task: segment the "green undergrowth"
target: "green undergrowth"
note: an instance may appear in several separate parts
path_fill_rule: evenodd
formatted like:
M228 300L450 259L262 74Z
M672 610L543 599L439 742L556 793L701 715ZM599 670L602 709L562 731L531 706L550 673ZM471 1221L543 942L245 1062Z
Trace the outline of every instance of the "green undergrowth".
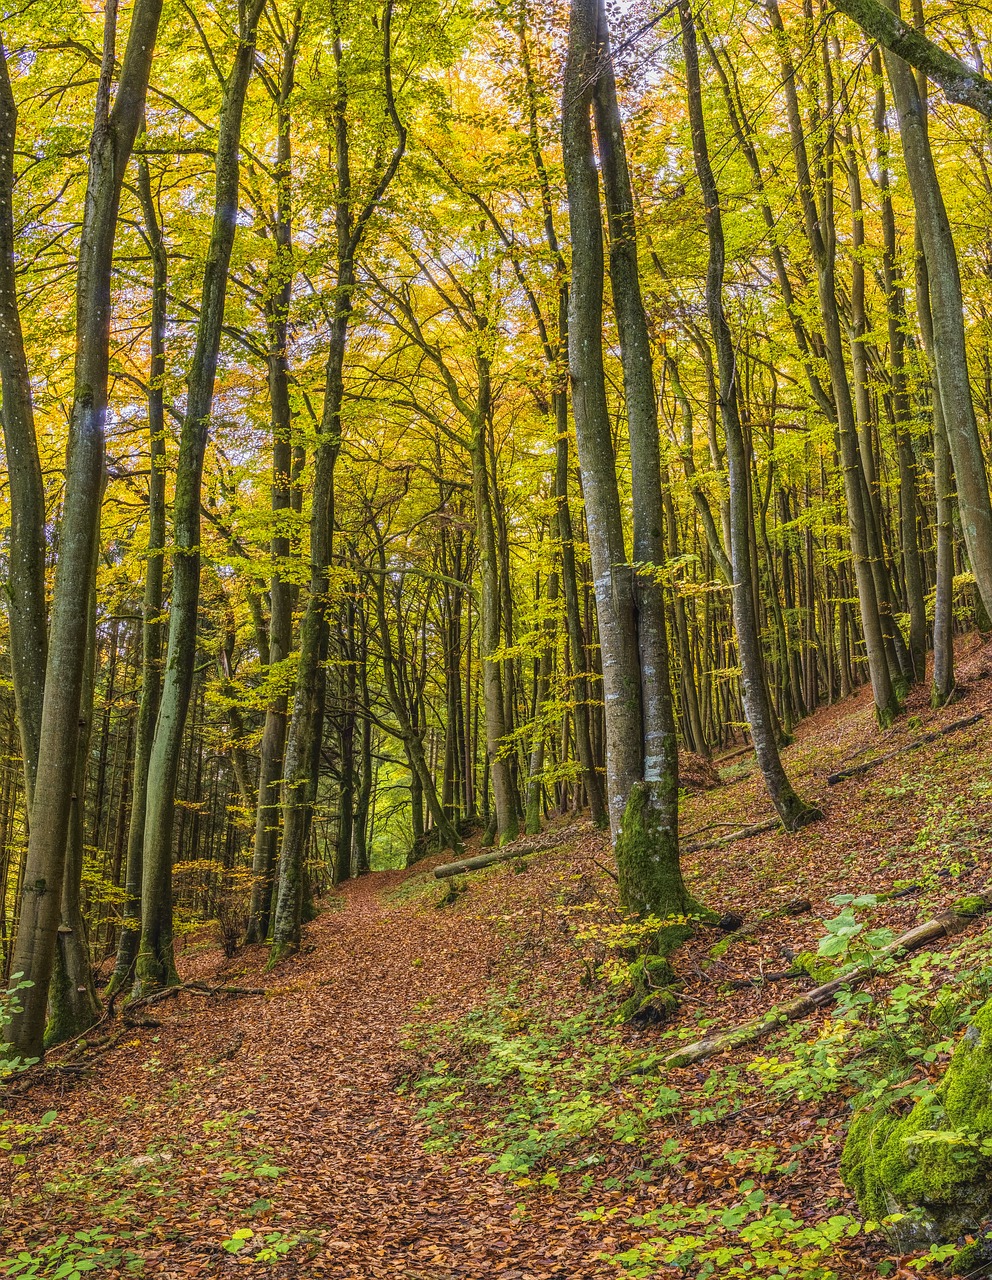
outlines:
M112 1117L92 1117L80 1124L63 1125L54 1111L31 1123L0 1113L0 1177L11 1222L21 1223L19 1248L0 1248L0 1277L44 1277L48 1280L77 1280L84 1275L145 1275L147 1258L168 1241L214 1247L262 1264L278 1262L306 1241L267 1226L284 1168L252 1139L253 1112L224 1110L204 1120L192 1082L174 1082L165 1095L165 1109L132 1096L121 1099ZM119 1154L112 1139L123 1126L137 1134L147 1127L147 1136L126 1154ZM59 1161L45 1162L44 1148L58 1143ZM153 1055L145 1064L151 1074L163 1069ZM187 1225L176 1233L177 1209ZM212 1080L218 1069L202 1069Z
M595 964L585 955L582 993L561 1009L561 988L535 972L493 992L486 1003L462 1019L412 1030L407 1046L420 1056L420 1069L404 1084L430 1128L429 1148L480 1163L511 1180L525 1194L567 1194L588 1220L615 1220L619 1240L634 1235L639 1241L608 1256L614 1266L636 1277L654 1276L664 1267L692 1278L802 1276L812 1280L832 1280L844 1251L865 1252L864 1233L880 1226L857 1217L852 1200L819 1201L807 1216L800 1209L805 1170L825 1141L836 1151L844 1137L837 1106L861 1107L876 1098L908 1108L932 1089L963 1029L992 990L986 937L967 936L948 949L884 963L867 989L841 989L837 1002L817 1022L797 1021L735 1063L716 1056L700 1071L665 1073L659 1064L679 1044L728 1025L732 1007L711 999L683 1007L681 1024L652 1034L647 1054L643 1037L633 1036L618 1015L624 949L631 941L631 925L591 925L572 934L599 947ZM840 966L863 961L892 938L891 931L871 926L870 916L884 904L871 895L842 895L811 962ZM637 1213L652 1184L697 1168L706 1160L709 1182L726 1192L696 1205L661 1204ZM926 1242L906 1264L923 1271L955 1250ZM725 1125L737 1121L753 1137L730 1148ZM739 1116L767 1111L781 1121L755 1129ZM895 1274L884 1261L879 1274Z

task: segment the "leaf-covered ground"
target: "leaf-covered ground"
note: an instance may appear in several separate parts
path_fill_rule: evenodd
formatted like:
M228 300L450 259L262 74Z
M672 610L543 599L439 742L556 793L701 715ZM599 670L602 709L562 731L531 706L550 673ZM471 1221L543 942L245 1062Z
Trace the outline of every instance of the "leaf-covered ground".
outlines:
M836 894L900 894L858 914L869 928L903 931L988 881L992 830L992 651L972 639L960 653L963 699L936 714L915 694L906 717L884 735L874 727L865 694L806 722L785 757L804 794L824 804L827 820L793 838L771 833L690 857L691 888L708 905L753 921L776 906L804 897L811 911L777 917L714 957L720 934L704 928L677 957L682 1005L672 1024L634 1029L616 1023L623 968L609 852L599 832L561 820L558 843L531 858L463 878L453 895L431 878L432 865L369 876L344 888L308 928L303 953L266 975L260 948L225 962L207 935L187 939L181 961L184 980L267 992L215 995L193 988L96 1029L87 1048L56 1052L44 1074L7 1092L0 1150L0 1275L311 1276L455 1280L564 1280L672 1274L837 1277L938 1274L925 1260L890 1257L883 1238L861 1232L837 1168L852 1097L880 1082L909 1099L940 1071L955 1033L992 978L981 925L774 1040L665 1076L651 1069L654 1056L713 1027L733 1026L803 988L797 979L764 980L790 968L792 955L816 948ZM716 823L759 822L770 810L745 755L723 764L723 786L686 799L684 832L723 835ZM831 788L825 775L980 711L978 723Z

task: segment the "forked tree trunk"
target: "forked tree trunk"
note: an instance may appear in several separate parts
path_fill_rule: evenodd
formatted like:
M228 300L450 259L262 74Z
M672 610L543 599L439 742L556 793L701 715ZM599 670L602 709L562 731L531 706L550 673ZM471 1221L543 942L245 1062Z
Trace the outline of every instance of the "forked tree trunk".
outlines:
M620 830L617 846L620 896L628 908L666 916L683 910L688 900L681 874L678 844L678 756L662 574L665 562L664 525L657 401L647 323L640 286L632 191L604 10L600 3L600 68L593 102L609 232L609 272L620 341L631 465L637 638L641 688L641 776L644 792L638 832ZM626 824L635 815L627 803Z
M572 275L569 299L568 334L569 376L594 583L603 677L607 747L607 804L614 840L619 833L631 788L641 780L643 764L642 708L634 575L626 549L604 375L602 343L604 267L599 183L593 145L591 111L602 48L597 0L572 0L562 102L562 143L572 248Z

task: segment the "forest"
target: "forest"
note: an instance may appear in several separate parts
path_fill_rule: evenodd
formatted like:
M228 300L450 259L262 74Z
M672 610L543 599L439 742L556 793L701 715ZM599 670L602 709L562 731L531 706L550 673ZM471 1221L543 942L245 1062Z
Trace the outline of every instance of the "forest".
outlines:
M971 0L723 0L23 0L0 21L0 1277L255 1275L409 1280L992 1276L992 824L992 69L992 9Z

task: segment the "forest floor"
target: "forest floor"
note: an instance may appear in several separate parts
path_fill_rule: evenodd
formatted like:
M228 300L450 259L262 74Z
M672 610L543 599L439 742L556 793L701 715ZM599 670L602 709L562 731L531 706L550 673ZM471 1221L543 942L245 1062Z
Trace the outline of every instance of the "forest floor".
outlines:
M731 1027L803 989L801 982L762 980L816 943L839 910L830 897L908 891L858 910L858 920L900 933L992 879L992 646L969 638L958 655L963 698L936 714L914 693L907 714L885 734L874 726L867 690L803 723L785 760L801 791L826 809L824 821L793 837L771 832L688 858L688 880L699 900L749 921L801 897L812 910L776 916L716 957L717 931L704 928L677 956L683 1003L672 1023L636 1029L618 1023L622 940L607 842L587 824L560 821L548 850L465 877L452 894L430 874L439 857L409 870L369 874L326 899L299 955L266 974L260 947L225 960L208 930L186 936L180 965L184 981L266 992L227 995L191 988L94 1031L86 1048L64 1049L3 1098L6 1127L0 1134L0 1275L274 1276L426 1280L578 1280L633 1275L854 1277L940 1274L925 1261L891 1257L882 1236L862 1231L837 1169L852 1098L884 1076L908 1098L940 1070L958 1028L992 981L981 924L772 1040L667 1075L649 1070L652 1058L714 1027ZM682 829L709 837L770 815L749 755L724 762L721 786L686 798ZM906 743L937 726L981 713L980 721L831 788L826 774Z

